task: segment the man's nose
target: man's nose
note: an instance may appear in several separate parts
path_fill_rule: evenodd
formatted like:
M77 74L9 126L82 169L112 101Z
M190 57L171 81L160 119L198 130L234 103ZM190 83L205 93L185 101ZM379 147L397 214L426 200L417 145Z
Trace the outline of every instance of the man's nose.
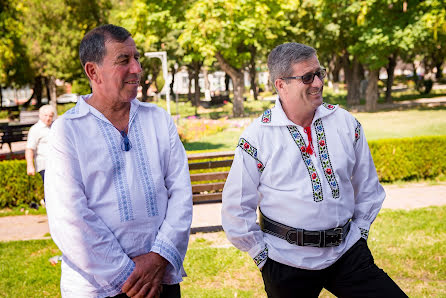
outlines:
M318 87L323 86L324 83L324 79L319 78L319 77L320 76L316 75L315 74L314 79L311 85L313 86L317 86Z
M141 65L139 61L135 59L132 59L131 69L131 73L141 73L142 71Z

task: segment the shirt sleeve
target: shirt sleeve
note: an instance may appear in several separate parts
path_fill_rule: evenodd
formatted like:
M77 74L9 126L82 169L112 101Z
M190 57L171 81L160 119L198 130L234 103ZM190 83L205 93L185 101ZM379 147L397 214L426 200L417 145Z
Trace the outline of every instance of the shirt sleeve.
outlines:
M257 218L256 210L259 203L259 195L257 190L260 180L261 173L265 165L257 157L257 150L248 139L241 138L235 152L234 160L225 184L222 197L222 224L228 239L232 242L234 246L243 251L247 251L259 268L262 268L267 259L267 249L263 237L263 233L256 222Z
M361 125L356 119L356 125L354 143L356 159L356 163L353 169L352 182L355 194L355 208L353 218L353 222L360 228L361 237L367 240L370 227L380 210L385 197L385 191L379 182L378 177L372 157Z
M70 140L70 127L66 124L70 120L59 119L54 123L49 136L50 150L45 176L45 194L48 218L51 235L54 241L63 253L63 260L70 267L81 275L106 296L114 296L120 293L122 286L135 267L134 263L122 249L119 243L113 234L101 219L89 207L81 176L81 172L76 151L81 149L76 147Z
M176 127L171 117L167 115L168 120L170 147L170 155L167 161L167 167L165 170L165 183L168 193L168 198L166 215L157 235L151 251L159 254L167 260L177 273L183 270L183 263L187 249L192 219L192 212L193 208L192 199L192 193L187 155L178 135Z
M38 137L38 133L34 124L30 129L27 136L27 140L26 149L30 149L35 150L37 149Z

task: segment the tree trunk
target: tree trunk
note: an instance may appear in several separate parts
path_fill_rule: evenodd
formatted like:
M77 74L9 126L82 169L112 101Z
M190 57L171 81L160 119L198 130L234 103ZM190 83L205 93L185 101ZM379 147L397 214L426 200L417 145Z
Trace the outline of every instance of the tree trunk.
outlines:
M2 90L1 83L0 85L0 108L3 108L3 103Z
M203 67L204 85L205 97L206 101L210 101L211 99L210 89L210 85L208 73L208 69L207 67Z
M141 81L142 93L141 101L143 102L147 102L148 100L148 93L147 95L150 85L150 81L146 78L148 78L148 75L146 70L143 70L142 79Z
M230 91L229 88L230 77L226 72L225 75L225 89L228 93Z
M256 49L255 47L251 47L250 53L251 55L249 67L248 66L250 78L251 89L253 93L254 100L258 100L258 93L256 81L256 75L257 77L256 70L256 65L255 61L256 55Z
M443 60L441 61L437 61L435 62L435 66L437 70L435 77L436 79L440 79L443 78L443 70L442 68Z
M233 84L234 91L233 106L233 117L242 117L244 112L243 102L244 84L244 78L243 73L241 70L234 67L229 64L219 52L216 53L216 58L222 70L231 77Z
M347 85L347 105L351 106L360 104L360 85L361 77L360 72L361 68L360 64L355 57L352 62L350 62L348 53L345 53L343 57L343 67L345 74L345 78Z
M379 69L375 70L369 70L368 81L368 83L366 91L366 110L367 112L371 112L376 111L376 107L378 99L378 87Z
M192 104L196 107L198 107L200 102L200 96L201 92L200 91L199 80L199 76L201 67L200 63L195 62L193 63L194 71L194 104Z
M55 78L51 76L47 80L47 90L48 94L49 104L53 107L54 111L57 111L57 98L56 89ZM57 112L55 112L54 119L54 121L57 117Z
M170 94L173 96L175 96L174 89L175 76L176 72L175 67L172 66L171 70L172 78L170 85Z
M392 88L394 80L394 72L396 65L396 60L397 56L393 54L388 58L389 62L386 68L387 74L386 94L386 100L385 98L386 103L392 103Z
M190 66L187 67L188 77L188 101L189 101L193 104L192 96L192 92L191 90L192 86L192 82L193 72Z

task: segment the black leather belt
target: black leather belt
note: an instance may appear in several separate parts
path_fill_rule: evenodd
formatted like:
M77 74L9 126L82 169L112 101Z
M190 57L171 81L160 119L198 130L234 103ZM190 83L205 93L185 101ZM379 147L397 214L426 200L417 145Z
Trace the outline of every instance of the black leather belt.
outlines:
M285 240L291 244L294 244L300 246L323 247L328 247L339 246L346 237L349 231L351 219L344 226L326 230L316 231L312 231L301 229L297 229L280 223L268 218L260 211L260 221L259 219L260 226L263 232L270 234Z

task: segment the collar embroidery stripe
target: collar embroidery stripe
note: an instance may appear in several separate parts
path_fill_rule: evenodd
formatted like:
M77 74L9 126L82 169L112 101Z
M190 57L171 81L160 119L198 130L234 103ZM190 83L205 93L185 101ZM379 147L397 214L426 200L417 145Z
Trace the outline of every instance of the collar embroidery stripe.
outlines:
M356 145L361 136L361 126L360 122L356 119L355 118L356 123L355 134L354 147L356 147Z
M271 109L269 109L265 111L262 116L261 122L264 123L270 123L271 121Z
M243 138L240 138L238 145L238 147L239 147L250 155L255 159L257 163L257 167L258 171L262 173L265 167L263 163L257 158L257 149L251 145L248 141Z
M323 195L321 181L318 175L315 167L311 160L310 155L306 152L306 148L305 143L303 138L299 132L296 126L289 125L287 127L293 139L298 147L301 154L303 160L307 168L313 188L313 198L315 202L319 202L323 200Z
M329 110L333 110L335 107L335 105L333 105L323 102L322 105Z
M328 150L327 145L325 133L323 126L322 120L318 118L314 123L316 129L318 147L319 153L319 157L324 170L324 174L327 180L332 191L332 196L336 199L340 197L340 192L339 188L330 159Z

